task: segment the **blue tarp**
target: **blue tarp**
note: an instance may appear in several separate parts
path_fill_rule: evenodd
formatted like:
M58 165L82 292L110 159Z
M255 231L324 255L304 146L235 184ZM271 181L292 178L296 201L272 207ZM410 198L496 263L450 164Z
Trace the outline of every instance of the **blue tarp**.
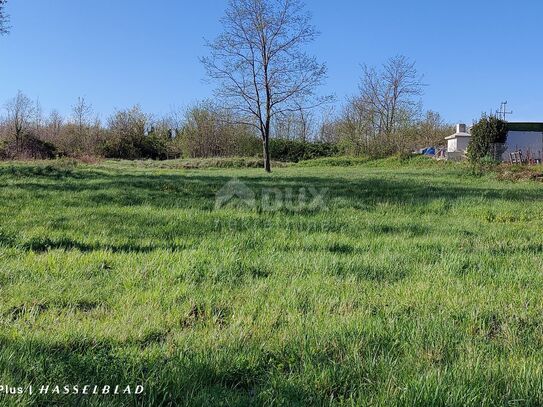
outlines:
M427 148L420 150L420 153L424 155L430 155L434 156L436 154L436 150L435 147L427 147Z
M434 147L427 149L425 153L427 155L435 155L436 153L436 151Z

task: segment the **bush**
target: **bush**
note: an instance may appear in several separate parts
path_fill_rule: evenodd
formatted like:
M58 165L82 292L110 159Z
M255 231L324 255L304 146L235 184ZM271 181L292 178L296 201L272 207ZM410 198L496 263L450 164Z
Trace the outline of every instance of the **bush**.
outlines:
M272 160L291 162L296 162L318 158L335 156L339 154L339 149L335 144L322 142L307 142L294 140L272 139L270 142L270 152Z
M225 157L242 156L258 156L262 150L262 143L255 133L254 129L247 125L238 123L236 118L211 102L205 101L189 108L185 113L184 123L179 132L176 142L182 152L182 157L189 158Z
M101 151L100 147L106 132L97 125L86 125L80 126L74 123L66 123L54 131L45 128L40 131L39 137L44 140L54 144L60 156L78 157L87 155L100 155Z
M28 134L23 137L18 146L14 139L10 140L3 140L0 144L0 159L51 159L57 157L58 153L56 147L51 143L41 140L32 134Z
M483 160L487 162L499 160L499 156L503 153L503 148L499 148L506 143L507 137L507 123L494 116L483 116L478 123L473 126L471 133L471 140L469 145L467 154L469 159L472 163L481 163Z
M131 109L119 111L108 120L108 129L107 136L103 142L102 149L103 155L107 158L130 159L156 159L163 160L169 158L176 158L175 154L171 154L170 149L172 142L168 129L153 126L151 117L143 112L138 105L131 108Z
M164 160L168 158L168 139L160 134L155 133L157 132L153 132L145 136L141 139L140 150L140 154L142 158L148 158L153 159Z

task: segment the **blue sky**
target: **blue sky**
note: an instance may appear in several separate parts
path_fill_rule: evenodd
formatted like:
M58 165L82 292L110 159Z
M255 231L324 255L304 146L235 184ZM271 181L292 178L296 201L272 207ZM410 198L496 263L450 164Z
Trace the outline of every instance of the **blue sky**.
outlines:
M10 36L0 38L0 103L4 102L20 89L32 98L38 98L46 111L55 108L67 115L78 96L85 96L103 120L114 110L138 103L147 111L158 115L167 113L174 107L183 107L199 99L212 96L212 87L202 81L204 72L197 58L205 54L203 37L212 38L221 30L218 21L226 6L226 0L156 0L152 1L132 0L12 0L7 4L13 27ZM507 99L514 114L509 120L543 121L543 32L541 28L543 2L531 0L513 2L480 0L430 1L308 0L307 4L321 33L312 50L319 58L327 63L329 71L327 83L322 89L323 94L335 94L339 103L356 91L360 75L360 63L378 64L393 55L403 54L415 60L428 85L423 99L425 108L437 111L449 122L468 122Z

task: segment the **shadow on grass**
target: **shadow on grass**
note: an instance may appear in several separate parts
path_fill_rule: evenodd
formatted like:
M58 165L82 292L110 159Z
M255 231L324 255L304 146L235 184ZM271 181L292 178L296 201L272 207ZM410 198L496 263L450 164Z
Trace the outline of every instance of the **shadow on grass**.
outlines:
M70 170L68 176L59 176L59 170L37 170L32 167L16 168L27 175L8 187L32 191L56 193L84 193L82 201L71 204L78 206L99 206L103 205L172 207L210 210L214 208L215 194L233 177L220 175L215 172L200 174L126 174ZM429 183L427 179L420 181L406 174L404 178L392 179L386 175L372 174L368 178L357 180L328 176L274 176L236 177L258 195L263 189L278 188L291 188L295 191L300 188L326 189L328 199L342 198L353 208L368 208L380 202L421 205L437 199L443 199L449 202L466 198L503 199L517 201L539 199L543 198L543 192L536 190L520 190L509 188L492 188L482 182L481 187L472 187L449 183L445 185ZM0 168L0 176L12 176L9 168ZM38 182L33 180L37 171L40 180L49 182Z
M167 250L183 250L189 248L190 246L182 244L170 242L165 242L158 244L153 244L143 245L136 243L115 244L95 243L87 243L65 237L57 238L52 238L39 236L30 239L20 244L12 244L9 246L39 253L47 252L51 250L64 250L66 251L77 250L81 252L106 251L110 251L113 253L147 253L162 249Z
M277 404L284 405L328 405L331 400L347 400L361 391L372 394L379 390L383 365L387 366L403 354L393 333L371 334L355 329L324 338L328 345L314 349L310 354L304 351L307 339L294 337L287 341L284 347L266 349L256 343L234 343L226 348L211 350L185 348L170 352L163 348L163 332L151 333L136 341L94 340L82 338L66 338L60 343L42 339L21 338L16 340L4 335L0 336L0 371L10 382L35 385L98 385L144 385L145 391L141 396L123 395L114 397L94 396L35 395L24 405L42 405L175 406L197 406L222 405L237 406ZM355 342L361 346L359 351L366 361L363 366L338 368L344 361L345 344ZM323 370L332 369L336 372L330 382L321 382L313 375L315 366ZM158 351L146 351L145 346L156 346Z
M164 356L163 352L157 353L144 353L142 347L160 344L163 340L162 336L149 334L140 341L118 343L110 340L70 339L62 343L49 343L43 340L30 339L14 340L0 337L0 372L12 382L22 385L32 384L36 388L43 385L50 385L49 394L28 396L22 404L40 406L80 405L85 406L167 406L218 405L228 400L228 405L241 406L249 405L255 401L257 382L262 379L256 371L265 372L265 366L244 366L224 360L217 366L212 366L213 358L199 356L194 352ZM96 396L51 394L54 385L77 385L81 388L87 384L93 386L120 386L123 390L128 384L134 389L136 385L144 385L143 395ZM17 355L17 362L9 361L11 355ZM131 356L131 352L138 352L138 356Z
M58 169L37 169L33 166L0 167L0 177L11 177L13 170L24 177L14 177L14 183L0 188L11 191L11 200L18 190L41 193L36 200L48 200L48 210L63 216L66 207L89 210L100 209L99 215L89 220L89 230L104 232L104 238L100 241L47 234L28 238L22 236L15 230L0 229L0 245L38 252L44 252L57 249L90 252L98 250L145 253L157 250L182 250L194 248L195 241L208 235L264 230L312 233L342 233L347 231L354 236L370 233L376 235L401 235L407 238L421 236L430 233L428 226L413 224L376 223L364 225L352 225L350 220L332 216L324 222L320 210L300 212L284 210L268 213L244 209L238 212L213 212L213 216L175 217L172 213L165 215L153 209L194 209L210 212L214 210L216 193L233 178L217 171L173 174L149 173L124 174L119 171L99 172L88 170L68 170L69 176L58 178ZM336 206L371 211L382 203L411 207L424 206L438 199L448 205L456 200L484 198L490 200L536 201L542 199L543 193L536 189L516 189L506 184L501 188L483 181L481 186L449 183L430 185L428 177L421 180L409 174L393 179L390 174L371 173L366 177L355 180L329 176L297 176L271 175L242 176L237 178L258 195L264 189L304 188L327 189L330 209ZM339 245L327 248L331 253L348 254L355 249ZM60 232L71 227L65 220L55 227L55 222L48 219L50 229ZM145 207L144 211L119 212L114 208ZM36 211L36 222L40 221L41 212ZM144 244L141 237L149 238Z
M74 166L65 166L53 163L49 164L19 165L4 166L0 166L0 177L4 176L16 178L28 178L51 179L55 180L64 179L73 179L84 180L95 179L104 175L102 173L91 170L79 170Z

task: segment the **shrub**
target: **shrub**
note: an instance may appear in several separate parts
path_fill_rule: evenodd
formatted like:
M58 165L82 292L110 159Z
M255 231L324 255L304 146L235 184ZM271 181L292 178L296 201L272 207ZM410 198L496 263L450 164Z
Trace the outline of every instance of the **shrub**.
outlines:
M56 147L51 143L42 140L32 134L27 134L22 138L18 145L15 139L0 141L0 159L50 159L55 158L58 154Z
M162 135L156 132L152 132L141 139L140 150L140 154L142 158L148 158L153 159L164 160L168 158L168 139Z
M507 123L494 116L484 116L472 127L471 136L471 140L469 145L467 154L469 159L472 163L481 163L484 158L486 162L490 161L497 160L503 152L499 145L504 145L507 139Z
M139 106L135 106L130 109L116 112L114 116L110 117L108 121L108 129L107 136L103 142L102 150L103 155L108 158L129 159L156 159L163 160L169 158L174 158L176 154L171 154L170 149L172 142L168 129L153 126L151 117L143 112Z
M98 125L86 125L80 126L73 123L66 123L60 127L55 131L45 128L41 130L39 135L41 139L49 142L55 145L58 151L59 155L63 156L76 157L87 155L99 155L101 152L100 147L105 131Z
M247 156L256 156L262 153L262 143L255 133L254 129L245 124L240 124L237 118L209 101L205 101L189 108L185 113L184 123L179 132L176 142L180 147L183 157L192 158Z
M270 142L270 152L272 160L291 162L296 162L324 157L331 157L339 154L339 150L335 144L322 142L307 142L294 140L272 139Z

